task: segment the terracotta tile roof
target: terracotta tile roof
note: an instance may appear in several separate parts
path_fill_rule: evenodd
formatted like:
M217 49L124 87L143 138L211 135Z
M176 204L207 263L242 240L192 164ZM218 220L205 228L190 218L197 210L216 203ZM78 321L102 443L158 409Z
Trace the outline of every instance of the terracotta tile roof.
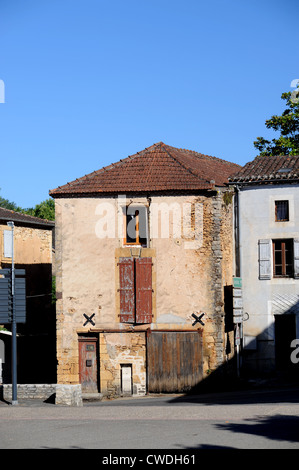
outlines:
M13 211L5 208L0 207L0 222L3 222L12 221L19 225L36 225L51 229L54 227L55 223L54 221L50 221L48 220L42 219L32 216L18 212Z
M172 147L160 142L116 163L106 167L50 191L49 194L54 197L84 194L111 193L130 192L186 190L199 190L210 189L215 186L222 186L228 182L228 176L239 170L240 166L215 157L204 155L193 151Z
M239 182L242 183L250 183L252 184L270 182L282 182L299 181L299 156L258 156L253 161L249 162L242 168L240 170L229 177L230 184Z

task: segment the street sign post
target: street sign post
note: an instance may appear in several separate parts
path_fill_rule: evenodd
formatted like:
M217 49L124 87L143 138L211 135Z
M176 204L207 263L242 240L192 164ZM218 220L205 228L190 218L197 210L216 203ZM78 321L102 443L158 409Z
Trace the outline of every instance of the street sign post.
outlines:
M233 277L233 287L236 288L242 288L242 278L238 277Z
M240 371L240 359L239 355L240 351L241 340L243 328L242 329L243 317L243 303L242 282L242 278L238 277L233 277L233 321L235 325L235 344L237 352L237 373L239 377Z
M14 223L15 222L11 221L6 224L11 228L11 232L12 242L11 241L12 249L12 253L11 255L12 259L11 278L12 288L11 286L12 309L12 405L18 405L17 396L17 341L16 337L17 333L16 326L16 322L14 304L14 297L15 279L14 256Z
M235 324L237 324L242 323L243 319L243 300L242 283L242 279L238 277L234 277L233 280L233 320Z
M15 269L14 272L15 276L14 289L14 296L12 296L12 269L0 269L0 275L5 276L0 279L0 324L5 324L12 323L13 319L13 306L17 323L26 323L26 290L25 269Z
M26 295L25 278L15 278L19 275L25 275L25 270L15 270L14 261L14 221L10 221L6 223L11 229L11 256L12 262L11 269L6 269L0 270L0 274L5 277L0 278L0 323L11 323L12 333L12 405L18 405L17 396L17 323L25 323L26 319Z
M11 279L9 278L0 278L0 324L4 324L12 322L11 321L12 308L11 301ZM1 270L0 273L1 275Z

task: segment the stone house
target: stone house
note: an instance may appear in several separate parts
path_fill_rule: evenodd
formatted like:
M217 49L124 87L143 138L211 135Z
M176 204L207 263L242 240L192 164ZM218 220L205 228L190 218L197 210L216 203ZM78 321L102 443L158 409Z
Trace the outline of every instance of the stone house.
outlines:
M10 221L14 221L14 263L16 269L24 269L26 274L26 323L17 323L18 375L18 383L29 383L56 382L55 339L56 334L55 327L55 309L52 305L52 259L54 222L41 219L13 211L0 207L0 269L11 268L12 260L10 227L6 223ZM3 365L2 376L3 383L11 382L10 337L11 324L6 324L0 337L2 361Z
M227 186L228 176L241 169L236 164L188 150L174 148L160 142L127 158L50 191L50 195L55 199L56 227L56 287L58 384L63 385L71 392L81 385L83 393L101 393L106 396L126 394L142 395L148 392L172 392L189 390L196 385L210 372L222 366L234 353L233 326L230 331L225 321L224 298L224 286L232 285L234 247L233 242L233 212L232 195Z
M242 368L244 373L271 373L279 371L295 371L298 375L298 361L294 354L299 336L299 156L274 156L272 157L257 157L230 178L230 185L235 186L237 215L235 228L237 252L238 250L236 272L242 279L243 307L243 333Z

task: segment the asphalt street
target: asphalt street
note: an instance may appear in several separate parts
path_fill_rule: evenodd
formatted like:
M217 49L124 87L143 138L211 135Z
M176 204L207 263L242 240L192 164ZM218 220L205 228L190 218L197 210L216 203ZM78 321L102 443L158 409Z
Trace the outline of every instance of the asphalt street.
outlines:
M5 402L0 402L0 449L105 449L121 449L128 452L132 449L171 449L179 452L194 451L201 449L299 449L299 387L277 389L255 390L195 395L164 395L85 402L82 407L73 407L61 406L36 400L19 401L17 407Z

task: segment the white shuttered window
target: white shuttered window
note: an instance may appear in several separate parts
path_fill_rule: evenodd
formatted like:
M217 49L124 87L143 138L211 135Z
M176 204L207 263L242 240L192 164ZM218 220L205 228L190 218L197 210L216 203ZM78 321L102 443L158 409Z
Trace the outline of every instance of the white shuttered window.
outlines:
M3 233L3 238L4 252L3 254L5 258L12 258L12 231L8 230L4 230Z
M259 279L271 279L271 248L272 244L270 239L262 239L260 240L259 241Z
M258 247L259 279L263 280L266 279L270 279L273 277L294 277L295 279L299 279L299 238L295 239L273 239L275 240L267 239L260 239L258 242Z

